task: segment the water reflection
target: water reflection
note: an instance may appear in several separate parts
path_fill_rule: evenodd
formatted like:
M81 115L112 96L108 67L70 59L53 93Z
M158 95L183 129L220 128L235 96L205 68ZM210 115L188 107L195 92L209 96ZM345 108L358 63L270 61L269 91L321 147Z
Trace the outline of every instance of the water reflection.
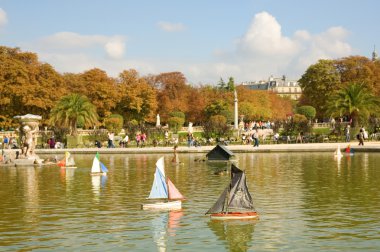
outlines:
M24 204L25 209L28 214L24 215L24 221L28 223L37 223L37 222L39 218L40 211L39 202L39 189L38 185L39 181L38 176L38 172L37 168L31 167L25 167L25 175L26 185L24 194L25 196L25 206Z
M92 189L94 195L94 199L98 201L100 196L101 188L104 188L107 180L107 175L91 175Z
M196 162L203 154L179 154L182 166L171 166L171 153L165 156L166 172L187 199L183 204L183 212L142 213L140 204L149 193L154 176L156 160L163 154L102 155L105 165L112 169L106 177L89 175L93 155L79 155L75 157L78 169L70 170L48 167L10 167L0 169L0 246L7 251L51 250L66 251L97 251L102 250L137 251L173 250L204 251L248 250L253 251L353 251L377 251L380 246L379 234L380 184L379 168L380 153L356 153L352 156L341 158L339 169L331 153L245 153L236 155L239 166L246 171L248 186L253 198L255 207L260 214L260 221L256 224L222 222L212 223L204 214L228 182L230 176L214 173L230 166L226 163ZM93 218L101 213L102 218Z
M208 226L220 240L225 241L227 247L229 251L247 251L251 246L251 241L252 243L254 229L257 222L257 220L236 220L220 221L210 220L207 224Z
M157 216L152 219L151 223L153 231L153 239L156 245L158 251L162 252L166 251L168 245L167 245L169 237L173 237L176 236L176 231L180 225L180 220L183 215L182 210L174 210L176 211L171 211L163 213L156 212Z

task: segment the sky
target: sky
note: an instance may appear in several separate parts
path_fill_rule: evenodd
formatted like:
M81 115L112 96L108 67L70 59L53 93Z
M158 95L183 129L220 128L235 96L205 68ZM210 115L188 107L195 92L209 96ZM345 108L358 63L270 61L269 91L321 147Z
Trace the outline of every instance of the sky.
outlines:
M265 80L271 76L280 77L284 75L289 79L298 80L310 65L317 63L319 59L335 59L355 55L360 55L370 58L375 47L380 47L380 1L376 0L238 0L193 0L189 1L171 0L34 0L0 0L0 45L37 53L40 61L48 63L59 72L79 73L95 68L100 68L112 77L117 77L123 70L134 69L142 76L177 71L182 72L190 84L217 84L221 78L227 82L229 77L233 77L236 83Z

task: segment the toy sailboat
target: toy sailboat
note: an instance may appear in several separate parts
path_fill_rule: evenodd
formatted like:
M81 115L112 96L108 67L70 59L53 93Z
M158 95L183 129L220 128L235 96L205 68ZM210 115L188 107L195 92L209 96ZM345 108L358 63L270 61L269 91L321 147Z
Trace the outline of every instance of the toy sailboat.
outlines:
M253 204L252 198L248 190L245 173L234 165L231 163L231 181L214 205L208 210L206 214L210 214L211 219L219 220L236 219L257 219L259 216L254 207Z
M93 162L91 170L91 174L94 175L101 175L99 174L105 175L108 171L108 170L104 164L100 161L99 157L99 153L97 153L93 160Z
M340 145L338 145L338 146L335 152L334 151L334 156L338 158L341 158L343 156L341 152Z
M65 153L65 157L60 161L56 164L62 168L77 168L74 160L70 153L71 152L66 151Z
M175 186L171 181L165 174L164 163L164 157L161 157L156 163L156 170L154 175L154 179L150 194L148 199L162 199L166 201L162 201L153 203L143 204L142 207L144 209L163 209L176 210L182 208L182 204L181 200L184 200L184 197Z

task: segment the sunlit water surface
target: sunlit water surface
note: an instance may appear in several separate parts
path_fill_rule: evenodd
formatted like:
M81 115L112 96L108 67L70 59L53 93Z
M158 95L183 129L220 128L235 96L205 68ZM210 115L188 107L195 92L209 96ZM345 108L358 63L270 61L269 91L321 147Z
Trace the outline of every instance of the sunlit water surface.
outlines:
M0 251L215 251L380 251L380 153L360 153L337 160L329 153L252 153L236 155L236 164L246 171L248 186L253 197L256 209L260 214L260 220L254 222L250 221L214 222L205 213L213 204L228 183L229 176L221 171L228 167L229 163L198 162L205 154L188 154L178 155L182 164L176 166L171 163L171 155L165 155L166 173L187 199L183 204L183 210L175 212L141 210L141 204L145 202L150 190L154 175L156 161L162 155L154 154L116 155L101 155L101 160L109 169L107 176L90 176L93 155L74 155L78 169L62 169L55 167L12 167L0 168Z

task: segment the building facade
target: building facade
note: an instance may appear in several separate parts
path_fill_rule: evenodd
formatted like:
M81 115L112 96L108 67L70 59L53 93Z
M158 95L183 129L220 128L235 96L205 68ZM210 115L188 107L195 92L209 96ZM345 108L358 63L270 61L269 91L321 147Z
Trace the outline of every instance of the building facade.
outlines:
M247 88L253 90L264 90L271 91L283 97L287 96L291 98L291 99L298 100L302 94L302 90L297 80L292 80L288 79L284 76L280 78L278 78L271 76L268 81L246 82L241 84Z

